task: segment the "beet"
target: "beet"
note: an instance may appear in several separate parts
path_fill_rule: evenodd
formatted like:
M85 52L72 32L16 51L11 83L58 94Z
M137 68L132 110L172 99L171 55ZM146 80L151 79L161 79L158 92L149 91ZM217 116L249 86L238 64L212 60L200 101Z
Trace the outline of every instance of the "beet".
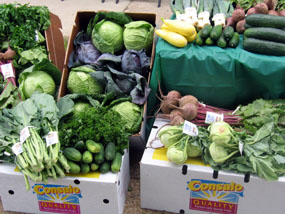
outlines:
M179 99L179 107L183 107L185 104L190 103L191 103L197 106L198 104L198 99L195 97L191 95L186 95L182 97Z
M283 10L279 12L279 16L285 16L285 10Z
M278 12L274 10L269 10L268 13L268 15L272 15L279 16Z
M177 116L173 117L170 123L170 125L174 126L183 124L185 120L184 120L182 116L176 115Z
M245 13L243 9L235 9L233 13L232 14L232 18L235 23L236 23L241 20L245 19Z
M256 13L261 14L267 14L268 12L268 8L267 4L263 3L259 3L255 5L255 7Z
M236 25L236 31L240 34L242 34L245 30L245 25L244 27L245 23L245 18L244 20L240 20Z
M247 11L247 15L256 14L256 9L253 7L251 8Z

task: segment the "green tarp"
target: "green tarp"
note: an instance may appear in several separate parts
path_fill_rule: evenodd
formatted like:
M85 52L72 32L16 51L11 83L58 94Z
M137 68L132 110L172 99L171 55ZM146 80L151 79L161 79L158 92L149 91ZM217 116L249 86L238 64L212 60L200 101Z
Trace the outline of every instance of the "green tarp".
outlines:
M236 49L230 48L223 49L218 47L200 46L190 44L183 48L176 48L159 38L156 47L155 59L151 77L150 85L152 92L149 98L149 106L153 108L158 86L157 76L158 77L165 95L169 90L176 90L181 91L182 95L189 94L196 96L201 101L210 105L231 109L240 104L246 104L257 98L272 99L281 98L285 98L285 57L278 57L251 53L242 49L242 41Z

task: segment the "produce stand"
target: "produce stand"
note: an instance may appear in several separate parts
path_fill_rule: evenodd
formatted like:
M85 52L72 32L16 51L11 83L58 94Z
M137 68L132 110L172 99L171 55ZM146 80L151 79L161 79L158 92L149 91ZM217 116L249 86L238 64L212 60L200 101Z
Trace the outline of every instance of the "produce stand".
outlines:
M285 213L282 204L284 200L282 196L285 183L285 177L280 177L278 181L270 182L252 175L246 175L223 171L214 171L211 167L204 165L200 158L189 158L186 163L179 166L167 160L165 148L153 149L161 145L159 140L154 141L151 148L150 142L156 137L156 134L160 127L169 121L162 119L156 119L153 126L140 166L141 184L141 207L156 210L163 210L175 213L187 213L191 214L210 213L220 213L241 214L254 213L267 214L273 212L277 214Z
M23 174L18 171L13 164L7 164L1 163L0 174L0 181L1 185L0 192L3 207L5 211L10 211L30 213L72 213L76 214L83 213L107 213L111 214L118 213L123 213L126 196L128 190L128 186L130 178L129 161L129 153L126 149L122 162L121 171L118 173L109 173L103 174L96 172L85 174L72 175L56 180L57 181L50 179L47 185L41 182L31 182L32 190L26 192Z
M285 98L285 78L284 74L285 64L285 57L278 57L251 53L242 49L242 40L236 49L228 48L223 49L218 47L202 46L198 46L192 43L183 48L177 48L171 45L159 37L156 47L156 52L150 84L152 91L149 97L148 110L152 111L155 105L156 95L158 92L158 80L160 81L161 87L165 94L171 90L177 90L184 94L190 94L198 98L201 102L218 107L233 109L240 104L245 104L257 98L272 99L281 98Z

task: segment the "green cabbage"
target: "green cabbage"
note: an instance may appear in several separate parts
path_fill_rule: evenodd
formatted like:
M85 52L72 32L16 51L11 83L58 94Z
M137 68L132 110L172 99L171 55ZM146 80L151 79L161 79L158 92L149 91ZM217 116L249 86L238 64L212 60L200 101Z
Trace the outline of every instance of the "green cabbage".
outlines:
M76 116L83 112L87 112L85 111L87 110L92 107L91 106L88 102L86 102L79 101L75 103L73 109L73 114Z
M26 99L31 97L34 92L37 91L41 93L45 93L47 94L54 95L55 93L56 86L54 81L52 77L47 73L43 71L33 71L35 72L31 72L24 81L23 86L23 93Z
M139 50L144 49L147 51L149 51L152 45L153 41L154 27L149 23L145 21L134 21L125 25L125 29L123 35L124 44L127 50Z
M87 66L78 66L80 67L72 68L72 69L69 74L67 82L67 88L70 93L79 94L89 94L93 95L100 94L103 92L103 88L100 83L99 83L88 73L93 72L97 72Z
M122 121L123 122L122 126L124 125L127 131L134 133L138 132L141 125L142 117L142 110L140 106L129 101L124 101L111 107L111 111L112 110L119 113L121 115Z
M110 53L114 54L115 52L120 51L123 47L124 43L123 42L123 29L120 25L115 23L111 21L107 21L103 20L98 23L97 23L92 31L92 42L95 47L102 53Z

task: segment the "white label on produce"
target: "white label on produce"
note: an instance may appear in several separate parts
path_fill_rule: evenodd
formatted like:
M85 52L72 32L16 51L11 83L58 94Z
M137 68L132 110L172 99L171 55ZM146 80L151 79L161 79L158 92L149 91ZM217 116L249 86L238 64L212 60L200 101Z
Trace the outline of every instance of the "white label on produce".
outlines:
M1 65L1 70L4 77L4 79L10 78L11 77L15 77L13 70L12 64L10 63L5 64Z
M216 122L223 121L223 116L224 118L223 114L220 114L212 112L207 111L205 121L206 124L211 124Z
M54 131L50 132L46 135L45 140L46 138L46 143L47 147L48 147L54 144L59 143L58 132Z
M17 156L23 152L22 145L22 143L18 142L20 143L15 143L12 147L12 149L13 153Z
M4 155L9 156L11 156L11 154L9 153L10 152L4 151Z
M20 141L21 143L25 142L28 137L30 136L29 127L26 127L23 129L22 130L20 133Z
M198 133L198 128L195 124L185 120L183 128L183 133L187 134L191 136L198 136L199 132Z
M244 146L243 142L239 141L239 150L241 155L243 155L243 150Z

